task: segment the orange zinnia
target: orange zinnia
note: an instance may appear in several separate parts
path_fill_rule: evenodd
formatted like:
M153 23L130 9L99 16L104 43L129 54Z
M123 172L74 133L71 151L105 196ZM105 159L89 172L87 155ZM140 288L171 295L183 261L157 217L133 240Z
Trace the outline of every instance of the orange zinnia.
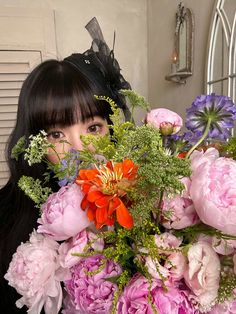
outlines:
M108 161L105 165L102 165L98 168L85 170L85 169L80 170L79 174L76 180L76 183L81 186L82 191L85 193L81 206L83 210L87 210L87 214L90 220L95 222L96 227L100 228L105 225L113 225L116 220L118 221L120 225L128 229L133 228L133 219L124 203L125 201L124 197L127 193L127 190L131 188L135 183L138 166L133 163L132 161L127 159L120 163L113 163L112 161Z

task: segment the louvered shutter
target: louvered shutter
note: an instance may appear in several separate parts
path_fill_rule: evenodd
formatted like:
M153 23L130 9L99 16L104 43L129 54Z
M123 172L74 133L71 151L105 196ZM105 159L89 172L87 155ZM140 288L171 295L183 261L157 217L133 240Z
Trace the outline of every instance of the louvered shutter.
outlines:
M41 62L41 55L39 51L0 51L0 187L4 185L7 181L8 177L8 169L7 164L5 158L5 149L6 143L11 132L15 124L16 115L17 111L17 106L19 93L23 82L28 74L31 70L37 63Z

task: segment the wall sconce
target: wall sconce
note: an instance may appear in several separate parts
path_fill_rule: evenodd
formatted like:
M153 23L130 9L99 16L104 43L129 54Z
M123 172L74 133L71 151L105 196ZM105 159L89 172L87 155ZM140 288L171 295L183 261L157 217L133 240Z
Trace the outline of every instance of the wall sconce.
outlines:
M185 84L186 82L186 78L193 74L193 48L194 26L194 21L192 12L189 8L185 8L182 4L181 1L178 6L178 10L176 14L176 24L174 40L174 50L172 54L171 61L171 73L164 77L166 80L171 81L176 83Z

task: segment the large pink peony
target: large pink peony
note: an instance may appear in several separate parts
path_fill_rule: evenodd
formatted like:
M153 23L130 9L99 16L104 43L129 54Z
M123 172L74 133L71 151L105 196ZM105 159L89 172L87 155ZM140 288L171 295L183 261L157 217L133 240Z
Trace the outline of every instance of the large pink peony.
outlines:
M216 149L212 148L206 151L206 153L198 152L197 151L192 154L192 167L193 171L192 178L192 183L190 189L190 195L193 201L196 210L202 222L218 229L228 234L236 235L236 184L235 186L236 178L236 161L228 158L218 157L218 153Z
M170 110L163 108L157 108L159 109L154 109L150 111L147 115L145 119L145 122L152 125L157 128L161 130L161 131L164 135L168 135L176 133L180 130L183 124L183 121L181 117L176 113Z
M38 233L44 233L52 237L54 240L61 241L65 240L76 235L91 224L87 216L86 212L82 210L80 205L84 195L77 184L71 184L73 185L63 187L56 193L51 194L48 199L46 203L42 207L42 216L38 220L39 224L42 224L38 228Z
M67 279L68 273L61 271L58 259L58 255L57 251L59 244L54 241L54 240L37 233L33 232L30 237L29 241L20 245L14 255L5 278L9 281L9 285L13 286L22 297L16 303L17 307L20 308L26 305L29 309L28 313L35 314L39 314L44 306L45 314L57 314L62 304L62 291L60 281Z
M158 314L180 314L194 314L195 312L192 306L188 300L188 292L181 290L174 286L170 287L166 290L162 285L162 281L154 280L151 285L146 278L139 274L136 274L125 288L124 291L119 299L117 306L117 314L144 314L154 314L153 306ZM151 297L149 300L149 292Z
M188 251L188 268L184 275L185 281L193 293L195 294L197 302L201 305L202 308L207 309L211 307L217 297L218 293L219 284L220 276L220 262L219 257L213 249L209 243L201 241L196 243L192 245Z
M112 306L114 295L118 288L117 285L108 280L107 279L121 275L121 269L119 265L110 260L106 260L102 255L95 255L83 259L71 269L71 279L65 282L66 291L68 293L66 305L70 308L65 307L65 313L70 313L74 306L74 313L87 314L106 314L111 313Z

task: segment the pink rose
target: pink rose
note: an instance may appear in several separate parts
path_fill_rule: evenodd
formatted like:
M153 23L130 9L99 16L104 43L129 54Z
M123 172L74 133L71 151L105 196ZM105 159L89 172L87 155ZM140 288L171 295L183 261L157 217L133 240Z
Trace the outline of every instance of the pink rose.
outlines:
M113 299L115 293L118 289L117 285L107 279L121 275L121 270L120 266L111 260L107 260L101 255L96 255L84 258L77 264L71 268L71 279L65 282L65 287L70 301L65 302L69 307L68 312L66 308L64 313L73 313L72 309L74 308L74 313L78 313L95 314L106 314L111 313ZM105 261L104 267L101 266Z
M184 178L180 181L185 185L185 189L182 193L182 195L178 195L172 198L164 197L162 210L163 214L163 226L169 229L181 229L186 227L191 226L199 222L199 219L195 210L192 200L190 199L189 190L191 183L190 178Z
M183 121L181 117L176 113L170 110L163 108L157 108L159 109L154 109L149 112L146 117L145 120L147 124L150 124L159 129L160 129L163 134L164 135L168 135L176 133L180 130L183 124Z
M200 234L197 239L198 243L199 242L203 241L208 243L211 245L215 252L221 255L231 255L235 251L236 245L236 240L228 240L214 236L212 237L208 235L202 234Z
M77 184L71 184L73 185L63 187L56 193L51 194L48 199L46 203L42 207L42 216L37 220L41 225L39 226L37 231L40 233L44 233L52 237L54 240L61 241L65 240L76 235L91 224L87 216L86 212L81 209L80 205L82 200L84 196Z
M153 260L150 255L144 258L145 262L145 266L146 266L149 273L152 277L156 279L160 279L165 278L165 284L168 285L172 284L172 282L180 280L183 276L183 275L186 270L187 264L186 258L182 253L180 248L179 252L175 249L178 248L182 241L173 235L166 232L160 235L155 235L155 242L157 246L158 255L162 256L165 261L161 264L157 259Z
M212 240L212 246L216 253L223 255L230 255L234 253L236 246L236 240L230 240L220 239L216 237L213 237Z
M75 253L79 253L80 254L84 252L84 250L88 243L90 243L91 248L98 251L102 251L104 247L104 240L98 237L98 236L93 233L89 231L83 230L76 236L62 243L59 248L59 256L60 264L65 268L70 268L79 262L83 257L78 256L74 256L71 254Z
M220 261L218 256L211 246L211 245L205 242L199 242L192 245L188 251L188 268L184 275L185 282L196 296L196 298L200 305L204 308L210 308L212 303L217 297L218 290L219 286L220 274Z
M182 242L182 239L178 238L172 234L168 232L165 232L160 235L155 235L155 243L159 248L163 247L164 248L174 248L179 247ZM161 250L160 252L166 252L165 250Z
M58 255L57 251L59 244L52 239L40 234L33 232L30 237L29 241L20 245L14 254L7 273L4 278L9 281L9 285L15 288L22 297L16 303L17 308L21 308L25 305L29 308L28 313L39 314L44 306L45 314L57 314L62 304L62 290L60 282L68 277L68 273L61 271L58 259Z
M208 149L205 154L201 155L199 153L195 153L193 157L193 166L192 183L190 189L190 195L195 207L197 213L202 222L220 230L227 234L236 235L236 184L235 186L236 178L236 161L228 158L221 157L217 158L216 149ZM215 153L215 157L211 155Z

